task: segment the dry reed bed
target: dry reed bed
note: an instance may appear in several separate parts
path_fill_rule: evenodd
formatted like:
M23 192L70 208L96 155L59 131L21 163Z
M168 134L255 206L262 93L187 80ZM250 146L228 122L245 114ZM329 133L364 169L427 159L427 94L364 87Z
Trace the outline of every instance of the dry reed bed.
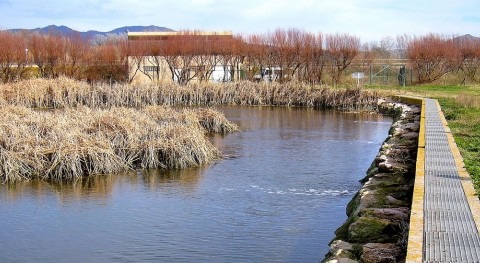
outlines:
M233 124L228 122L223 115L210 109L178 110L161 106L149 106L139 109L115 107L108 109L92 109L84 106L44 111L18 106L3 106L0 110L0 177L5 183L35 178L56 180L71 179L90 174L104 174L118 172L137 167L146 168L181 168L200 165L214 160L220 157L220 153L207 139L205 132L229 132L238 128Z
M376 110L378 96L376 92L353 89L338 89L314 87L298 83L252 83L248 82L215 84L202 83L180 86L175 84L149 85L117 85L97 84L92 86L85 82L64 78L52 79L35 79L0 85L0 178L7 182L35 178L60 180L76 178L83 175L112 173L136 167L149 168L181 168L200 165L218 158L220 154L205 137L204 131L226 133L238 128L212 109L181 110L177 111L160 105L266 105L301 106L350 110ZM52 108L47 111L32 110L31 108Z
M253 83L249 82L214 84L202 83L196 83L185 86L181 86L171 83L167 83L159 85L150 84L136 85L116 84L112 86L105 84L88 85L88 83L65 78L48 80L44 79L27 80L16 83L0 85L0 105L16 105L28 107L39 107L56 108L82 105L94 108L99 107L141 107L147 105L220 105L224 104L237 105L261 105L304 106L322 108L333 108L345 110L376 110L379 95L374 91L355 89L337 89L325 87L313 87L309 85L298 83Z

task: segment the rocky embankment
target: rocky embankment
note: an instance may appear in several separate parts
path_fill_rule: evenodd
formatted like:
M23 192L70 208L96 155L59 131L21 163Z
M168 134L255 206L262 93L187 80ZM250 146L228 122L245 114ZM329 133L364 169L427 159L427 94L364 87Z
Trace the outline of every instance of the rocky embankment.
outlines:
M331 263L338 262L376 262L405 262L409 218L414 181L419 129L420 125L420 107L381 100L379 104L381 113L394 114L394 122L385 141L362 182L363 186L350 202L347 207L348 220L335 232L336 236L330 245L330 250L323 262Z

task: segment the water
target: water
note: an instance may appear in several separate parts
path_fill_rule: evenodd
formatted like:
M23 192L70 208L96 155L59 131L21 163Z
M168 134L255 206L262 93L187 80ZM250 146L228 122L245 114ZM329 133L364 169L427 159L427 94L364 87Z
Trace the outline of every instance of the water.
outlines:
M202 168L179 171L140 171L117 175L95 176L73 184L57 184L42 182L19 183L14 185L0 185L0 262L274 262L319 262L328 251L328 242L334 237L334 232L346 219L345 206L361 185L357 181L362 178L386 136L391 123L391 118L374 115L365 115L297 109L258 107L220 107L229 119L239 124L244 131L223 136L217 135L210 139L224 153L225 159Z

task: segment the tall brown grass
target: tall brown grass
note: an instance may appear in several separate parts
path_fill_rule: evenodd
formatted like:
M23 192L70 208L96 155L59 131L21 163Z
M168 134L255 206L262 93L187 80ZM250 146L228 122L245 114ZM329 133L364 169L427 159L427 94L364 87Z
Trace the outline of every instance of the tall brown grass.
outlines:
M462 93L456 96L456 102L461 105L464 106L475 108L480 108L480 97L468 95Z
M173 83L166 83L159 85L150 84L138 85L116 84L111 86L107 84L97 84L91 86L85 82L64 78L57 79L40 79L21 81L17 83L0 85L0 105L15 105L29 107L39 107L56 108L77 106L82 105L94 108L101 107L140 107L148 105L221 105L225 104L236 105L267 105L290 106L303 106L321 108L333 108L345 110L375 110L377 106L377 100L379 96L375 91L358 89L342 89L323 87L317 87L306 84L293 82L285 83L258 83L246 82L217 84L211 83L195 83L184 86L180 86Z
M220 157L220 153L209 141L204 132L225 132L235 130L237 127L226 120L223 115L210 109L189 110L185 109L177 110L162 106L151 106L139 109L116 107L108 109L94 109L83 106L72 108L49 110L35 110L21 106L3 106L0 110L0 179L6 182L11 182L36 178L56 180L73 179L85 175L114 173L138 167L143 168L182 168L200 165L214 160ZM222 119L225 123L217 122Z

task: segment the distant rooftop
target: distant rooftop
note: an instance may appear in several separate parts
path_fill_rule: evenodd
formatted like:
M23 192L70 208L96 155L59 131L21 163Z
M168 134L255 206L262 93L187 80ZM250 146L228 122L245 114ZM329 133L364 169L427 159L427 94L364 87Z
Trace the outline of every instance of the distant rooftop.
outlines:
M228 31L217 32L209 31L211 32L205 31L178 31L176 32L128 32L128 39L131 40L145 39L152 40L164 40L173 37L190 36L201 37L199 36L206 37L213 36L224 37L232 37L232 32Z

